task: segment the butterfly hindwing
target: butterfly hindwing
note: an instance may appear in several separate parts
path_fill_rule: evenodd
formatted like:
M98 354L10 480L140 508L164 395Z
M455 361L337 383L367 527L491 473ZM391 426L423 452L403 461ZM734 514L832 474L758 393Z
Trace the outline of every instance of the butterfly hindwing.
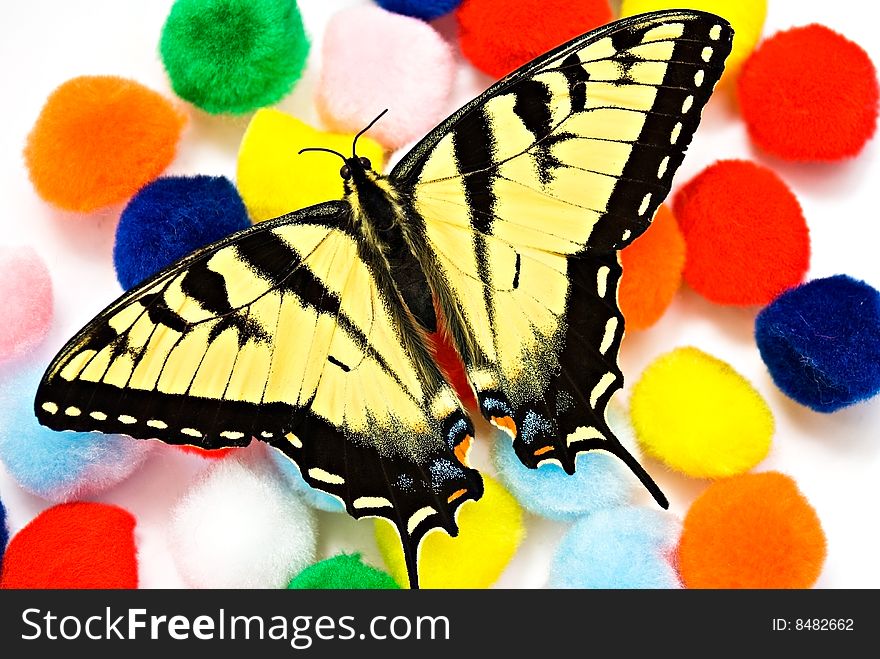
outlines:
M572 472L577 451L604 447L624 458L656 495L660 492L608 430L604 418L605 404L624 381L616 361L624 326L616 295L620 271L616 252L642 234L667 193L730 50L733 31L718 16L688 11L668 11L632 17L571 41L506 77L444 122L399 163L390 177L410 195L413 215L420 219L421 251L449 329L463 359L484 416L513 436L518 455L528 467L553 459Z
M383 516L395 523L412 549L425 532L438 526L455 533L454 511L463 501L480 497L482 485L477 473L463 465L455 453L474 431L451 390L433 370L426 348L395 293L369 265L370 256L350 230L350 208L346 202L330 202L246 230L199 251L123 295L70 341L48 368L36 397L36 413L43 424L56 429L97 430L210 448L245 445L255 436L273 445L295 460L309 483L342 499L353 517Z

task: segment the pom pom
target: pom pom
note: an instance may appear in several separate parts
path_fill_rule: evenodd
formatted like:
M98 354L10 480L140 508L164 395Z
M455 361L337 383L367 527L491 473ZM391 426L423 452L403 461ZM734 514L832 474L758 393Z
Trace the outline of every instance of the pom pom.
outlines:
M777 386L792 399L819 412L831 412L880 394L880 292L867 284L843 274L811 281L785 293L760 312L756 318L755 335L760 354Z
M396 589L400 588L390 575L363 562L359 553L349 555L341 554L319 562L308 567L296 576L288 585L288 589Z
M820 575L826 556L826 539L815 511L790 477L776 471L738 476L713 483L693 502L685 517L679 548L679 569L684 585L688 588L728 589L733 588L755 589L808 588L813 586Z
M503 2L499 0L464 0L456 11L461 49L466 58L477 68L490 75L499 78L568 40L611 21L613 16L608 0L519 0L515 2Z
M423 136L447 115L446 105L455 75L455 63L450 48L431 26L417 19L391 13L373 6L359 6L338 12L330 20L324 33L322 66L316 94L317 106L327 126L335 131L356 133L365 128L386 106L390 110L369 131L370 136L391 150ZM341 152L350 154L350 148Z
M263 221L321 202L342 198L344 192L342 179L339 174L340 158L319 152L298 154L300 149L310 147L329 148L348 155L351 151L354 134L333 134L320 131L289 115L275 109L261 109L254 115L242 139L238 156L236 183L253 221ZM384 160L383 149L373 140L364 134L357 142L358 154L369 159L377 171L381 171Z
M814 24L777 33L763 42L745 64L737 85L739 103L751 140L761 149L785 160L802 161L834 161L857 155L876 131L878 108L878 86L876 70L868 55L860 46L822 25Z
M480 500L464 502L458 513L459 535L453 538L441 530L432 533L424 538L419 552L418 565L421 588L444 588L465 589L488 588L497 580L515 553L524 535L523 513L516 500L497 482L483 473L484 495ZM400 540L396 529L388 520L378 519L375 526L375 534L379 549L395 582L407 587L409 583Z
M731 25L734 31L732 50L725 63L725 70L720 82L724 83L735 78L747 58L752 52L761 36L767 12L767 0L738 0L734 2L727 0L621 0L621 17L627 17L646 12L669 9L691 9L709 12L725 18Z
M633 389L630 401L630 411L637 438L646 453L657 458L673 469L697 478L718 478L739 474L752 468L767 456L774 430L774 420L770 408L752 385L728 364L691 346L676 349L656 359L643 373Z
M135 519L129 512L117 506L90 502L76 502L58 505L43 511L13 537L4 558L0 584L0 588L17 589L134 589L138 587L138 566L134 533Z
M673 209L686 242L686 260L683 275L689 286L709 300L720 304L739 305L765 305L785 290L800 283L808 270L810 258L809 231L797 199L785 183L771 170L755 163L739 160L717 161L686 183L674 196Z
M46 201L66 210L87 212L125 201L146 183L159 175L171 162L186 118L162 96L134 81L112 76L83 76L65 82L50 95L27 139L24 157L31 181L37 193Z
M50 275L42 258L31 247L14 247L0 246L0 303L2 307L3 322L0 326L0 362L26 355L42 341L48 332L53 315L53 296Z
M681 587L677 573L670 560L679 538L681 522L670 513L645 508L623 507L599 511L574 523L562 539L553 556L550 571L549 588L627 589L672 589Z
M0 427L0 458L10 476L25 490L50 501L67 501L91 496L117 484L126 478L140 466L154 446L152 442L132 439L125 436L94 433L56 432L40 425L34 415L33 400L43 369L31 366L17 373L4 373L0 379L0 418L4 419Z
M252 468L235 459L214 462L173 508L170 535L173 556L181 577L194 588L284 588L298 572L313 562L316 546L315 525L312 513L272 470Z
M8 541L9 535L6 518L6 511L1 499L0 502L0 570L2 570L3 558Z
M309 43L297 4L294 0L177 0L172 7L162 31L160 46L161 57L175 93L208 113L243 113L278 102L291 91L303 70L309 50Z
M314 508L328 512L345 512L345 506L341 500L327 493L312 487L305 481L297 464L279 450L270 449L269 453L273 461L285 478L288 484L304 502Z
M450 12L461 4L461 0L376 0L377 4L383 8L389 11L425 20L432 20Z
M624 316L627 330L643 330L654 324L665 312L680 286L685 259L685 242L674 216L668 206L661 204L651 225L645 233L620 253L623 274L618 294L620 307Z
M218 240L229 234L250 226L245 206L233 184L223 176L174 176L157 179L140 190L129 202L122 213L116 230L113 258L118 280L124 289L128 289L198 248Z
M536 469L526 468L516 455L508 435L498 432L492 447L492 460L499 478L526 510L542 517L562 521L570 521L604 508L623 505L629 500L638 484L636 479L617 457L603 451L593 451L582 453L576 458L576 472L572 475L567 475L559 465L547 462ZM624 415L613 405L608 408L608 420L611 428L624 445L634 444L631 431Z

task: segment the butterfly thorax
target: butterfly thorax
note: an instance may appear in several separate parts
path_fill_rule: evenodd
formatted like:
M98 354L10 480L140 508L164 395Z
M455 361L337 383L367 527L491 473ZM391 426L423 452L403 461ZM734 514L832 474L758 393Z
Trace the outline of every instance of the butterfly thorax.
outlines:
M353 219L355 226L369 243L377 248L381 247L387 252L387 245L384 245L383 236L397 227L401 227L404 222L404 212L401 206L399 195L388 178L362 165L358 159L349 159L348 164L350 177L344 180L345 195L353 210Z

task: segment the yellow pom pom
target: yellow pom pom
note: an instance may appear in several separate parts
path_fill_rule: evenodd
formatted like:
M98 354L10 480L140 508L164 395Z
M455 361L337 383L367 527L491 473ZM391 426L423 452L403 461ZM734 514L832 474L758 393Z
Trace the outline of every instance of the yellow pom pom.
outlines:
M732 51L728 57L724 74L721 79L722 84L735 78L742 64L753 50L761 35L767 11L767 0L621 0L621 17L626 17L647 12L669 9L689 9L709 12L722 17L729 21L734 31Z
M484 474L484 495L480 500L464 502L458 512L459 535L453 538L441 530L435 530L424 539L420 548L418 563L421 588L488 588L497 580L515 553L524 535L523 512L513 496L496 481ZM398 533L388 520L378 519L375 523L375 535L381 553L392 577L398 584L409 584Z
M630 413L638 441L645 453L661 460L671 468L691 476L705 478L722 478L742 473L749 470L766 457L774 430L774 420L770 408L750 383L726 363L692 347L676 349L658 358L643 373L634 387L630 401Z
M236 184L253 222L271 219L308 206L343 197L343 182L338 172L343 162L332 154L314 153L298 154L301 148L321 147L335 150L350 157L354 135L329 133L314 128L290 115L274 109L260 109L252 118L244 135L239 151ZM376 170L381 170L384 162L384 152L378 143L364 135L357 142L358 155L368 158Z

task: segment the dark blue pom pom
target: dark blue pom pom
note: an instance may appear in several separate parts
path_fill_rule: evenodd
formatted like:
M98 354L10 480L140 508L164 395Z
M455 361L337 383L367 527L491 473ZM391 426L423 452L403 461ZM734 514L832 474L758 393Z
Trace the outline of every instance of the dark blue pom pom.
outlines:
M869 285L844 274L808 282L783 294L759 313L756 320L755 336L761 356L777 386L792 399L819 412L831 412L869 398L880 392L880 292Z
M2 562L8 540L8 532L6 520L6 512L1 500L0 503L0 567L2 567Z
M430 20L437 18L450 12L460 5L462 0L376 0L377 4L383 8L389 11L425 20Z
M234 185L225 177L200 175L191 177L162 177L143 187L129 202L121 215L116 233L113 257L118 279L123 288L128 289L196 249L250 226L246 208Z

